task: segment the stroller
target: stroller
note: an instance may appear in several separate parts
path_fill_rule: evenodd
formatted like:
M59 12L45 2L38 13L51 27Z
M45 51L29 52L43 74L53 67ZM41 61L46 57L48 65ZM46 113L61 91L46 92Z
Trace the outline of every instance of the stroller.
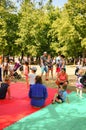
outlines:
M21 79L22 78L21 73L21 72L23 69L22 70L23 66L18 63L16 63L14 67L14 71L13 75L15 79Z
M80 81L83 85L85 89L86 87L86 71L85 73L80 80Z

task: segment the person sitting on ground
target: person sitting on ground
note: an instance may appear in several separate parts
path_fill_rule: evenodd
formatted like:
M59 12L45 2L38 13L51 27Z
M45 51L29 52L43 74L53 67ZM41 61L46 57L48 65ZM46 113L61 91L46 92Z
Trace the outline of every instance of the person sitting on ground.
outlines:
M54 102L61 103L65 102L65 101L69 103L68 94L66 90L67 88L67 86L63 85L64 86L60 86L57 93L55 95L52 101L52 104L56 103Z
M31 86L29 92L29 96L31 99L31 105L35 107L40 107L44 106L46 98L48 97L48 94L46 86L45 87L42 83L42 79L41 76L36 76L35 80L35 84Z
M30 87L34 84L35 84L35 80L37 68L36 67L32 67L31 69L30 67L31 73L28 74L29 79L29 83Z
M58 86L59 87L61 86L59 85L63 85L67 86L68 82L68 74L66 72L65 68L61 68L61 70L58 74L57 76L56 83Z
M0 85L0 99L5 99L6 97L7 92L8 94L8 98L10 98L11 97L10 92L10 81L9 77L5 77L4 82L3 81Z

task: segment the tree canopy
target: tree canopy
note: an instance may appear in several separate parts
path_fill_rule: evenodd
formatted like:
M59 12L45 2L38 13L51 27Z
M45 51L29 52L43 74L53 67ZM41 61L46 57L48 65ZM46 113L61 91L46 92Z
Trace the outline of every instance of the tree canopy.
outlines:
M56 7L52 4L53 0L47 0L46 4L44 1L45 0L41 0L40 2L28 0L16 0L15 4L11 1L13 0L1 0L0 3L0 54L7 55L16 56L25 56L29 55L34 56L39 56L45 51L52 54L54 57L59 51L67 57L72 57L76 58L80 56L86 56L86 0L76 0L73 2L72 0L68 0L68 2L62 8ZM16 6L16 5L19 1L20 5L20 7Z

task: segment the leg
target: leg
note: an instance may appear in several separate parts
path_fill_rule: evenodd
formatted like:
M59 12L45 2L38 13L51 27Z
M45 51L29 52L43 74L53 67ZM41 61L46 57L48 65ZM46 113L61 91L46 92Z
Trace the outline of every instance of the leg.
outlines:
M80 89L76 88L77 96L79 95L79 90Z
M44 69L46 74L45 75L45 80L48 80L48 66L44 66L46 67Z
M53 68L51 68L51 74L53 80Z
M80 89L80 96L82 99L82 89Z
M52 104L55 103L56 97L58 96L57 92L54 96L52 103Z
M41 69L41 78L43 76L44 70L44 66L42 66Z

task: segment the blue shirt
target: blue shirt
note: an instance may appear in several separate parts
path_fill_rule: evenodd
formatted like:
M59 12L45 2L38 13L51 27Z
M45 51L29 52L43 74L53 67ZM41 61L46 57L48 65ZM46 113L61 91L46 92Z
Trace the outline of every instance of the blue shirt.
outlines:
M45 100L48 96L47 89L44 85L40 84L36 83L38 84L35 84L30 87L29 96L31 99L31 105L40 107L44 105L45 101Z
M67 100L66 99L68 94L67 95L67 91L63 91L62 89L59 93L60 96L63 101Z

